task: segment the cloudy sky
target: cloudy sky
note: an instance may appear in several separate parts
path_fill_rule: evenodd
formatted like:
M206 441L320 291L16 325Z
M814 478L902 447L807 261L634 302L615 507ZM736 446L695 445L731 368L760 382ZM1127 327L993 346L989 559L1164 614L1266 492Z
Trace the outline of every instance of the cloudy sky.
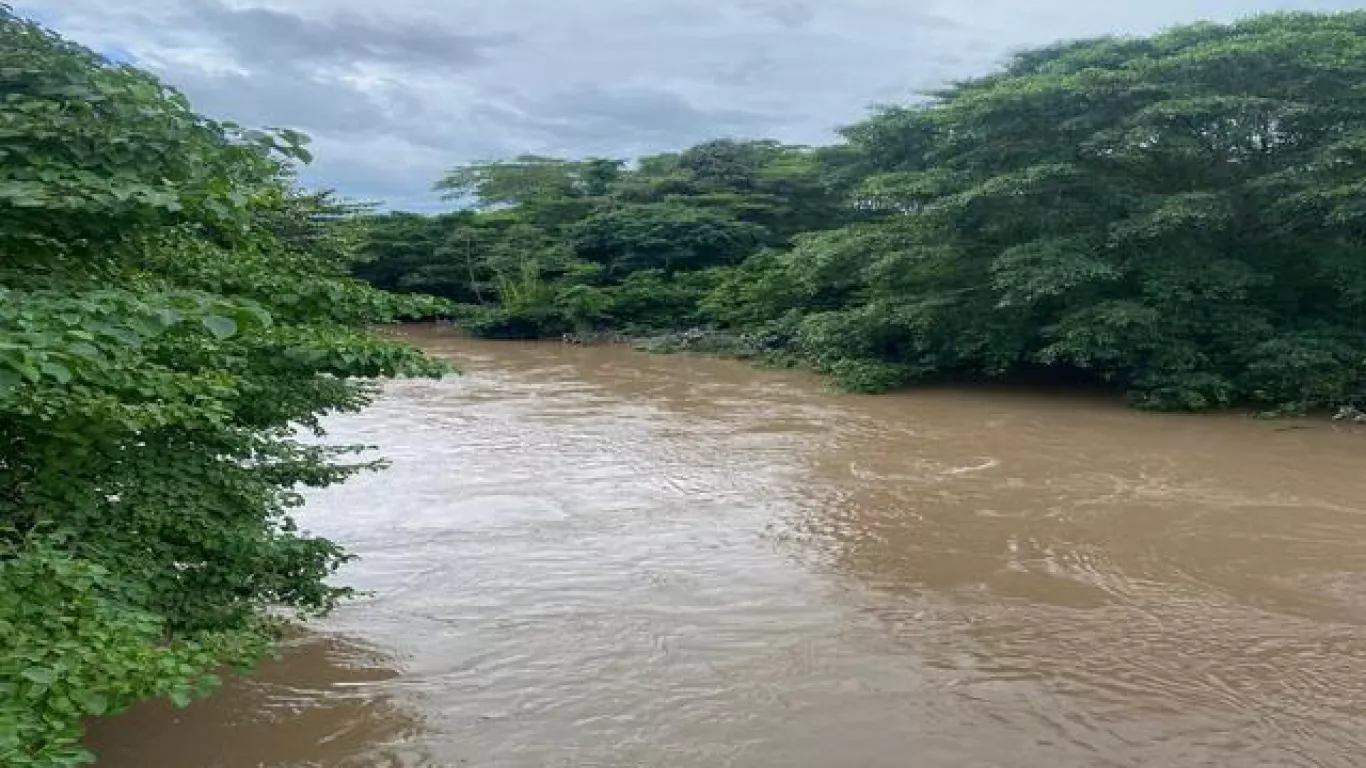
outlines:
M19 0L18 10L105 54L147 67L187 93L202 112L252 125L295 127L313 136L317 159L306 180L397 207L429 208L436 203L429 189L442 170L456 164L526 153L628 157L720 136L776 138L796 143L828 142L835 127L857 120L871 104L908 100L928 86L988 71L1013 49L1064 38L1110 33L1141 33L1200 19L1225 20L1272 9L1338 10L1361 6L1359 0L383 0Z

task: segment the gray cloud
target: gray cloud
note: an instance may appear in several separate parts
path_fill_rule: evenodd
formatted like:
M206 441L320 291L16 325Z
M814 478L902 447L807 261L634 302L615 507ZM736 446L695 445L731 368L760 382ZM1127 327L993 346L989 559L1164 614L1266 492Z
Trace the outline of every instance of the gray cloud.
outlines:
M234 72L216 73L188 70L176 78L176 85L191 95L197 110L212 115L225 115L245 125L262 126L325 126L327 132L356 133L365 132L388 123L383 104L370 94L346 91L335 84L322 79L284 76L261 77L251 72Z
M347 66L360 61L379 61L424 67L457 68L478 63L484 59L483 49L509 41L507 36L489 37L456 33L431 19L389 19L345 11L329 17L311 18L269 8L255 7L237 8L215 0L198 0L187 5L183 23L190 27L201 25L256 69L281 66L296 68L322 65Z
M600 84L579 87L556 94L533 105L540 116L535 123L548 133L557 135L569 145L591 145L608 149L625 136L644 146L658 146L680 136L733 135L780 126L784 120L783 115L735 108L705 110L693 105L678 93L635 86L616 88Z
M99 50L125 51L186 93L202 112L248 124L295 127L314 136L316 161L305 180L397 206L436 206L429 184L451 165L523 153L626 156L680 147L715 136L766 136L800 144L831 140L834 127L856 121L871 103L904 100L944 82L990 71L1012 50L1056 40L1108 33L1140 33L1205 18L1226 19L1272 9L1343 9L1358 6L1355 0L975 0L682 0L266 0L26 0L23 4L66 35Z

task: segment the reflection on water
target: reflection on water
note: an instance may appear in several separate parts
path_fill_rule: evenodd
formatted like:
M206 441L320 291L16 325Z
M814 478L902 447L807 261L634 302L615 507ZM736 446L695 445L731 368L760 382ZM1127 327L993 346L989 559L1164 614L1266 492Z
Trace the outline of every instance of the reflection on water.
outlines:
M1133 413L1107 401L1005 391L929 391L877 398L830 395L812 378L714 361L552 345L482 344L424 333L422 343L457 360L468 375L446 382L396 382L376 409L335 423L336 439L380 445L394 469L314 498L303 521L363 555L347 578L374 595L347 607L322 628L382 648L387 660L318 637L302 642L282 662L181 714L153 706L99 727L95 742L109 766L679 766L1357 766L1366 744L1366 429Z
M231 679L213 696L182 711L163 701L141 706L122 716L92 723L89 734L103 766L200 766L217 768L306 766L358 768L375 766L433 764L413 746L422 727L417 711L395 698L393 661L381 653L349 639L311 633L283 644L279 659L264 662L253 677Z

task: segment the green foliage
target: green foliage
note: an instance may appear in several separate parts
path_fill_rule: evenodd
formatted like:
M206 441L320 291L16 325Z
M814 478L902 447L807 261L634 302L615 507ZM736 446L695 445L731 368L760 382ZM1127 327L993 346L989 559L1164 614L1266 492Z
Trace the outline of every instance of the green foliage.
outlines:
M702 307L710 293L733 267L767 246L785 246L798 232L835 226L847 220L839 189L826 181L816 151L769 142L718 141L680 153L643 158L632 167L618 161L595 159L580 161L533 157L459 167L436 185L454 199L470 201L474 210L428 217L400 213L366 218L361 261L352 273L380 288L436 294L465 306L452 312L457 323L479 335L496 338L537 338L614 329L645 332L740 316L716 303L716 314Z
M125 594L130 585L105 568L70 556L68 541L40 538L7 547L0 561L0 617L5 653L0 658L0 752L9 766L65 766L94 760L79 744L79 720L119 711L139 700L165 695L181 707L210 691L219 681L214 671L224 666L246 667L266 652L274 628L263 622L251 632L200 633L193 639L177 638L167 643L163 620L157 614L133 608L137 596Z
M604 210L581 221L573 229L571 245L576 255L583 260L604 265L612 275L623 275L644 270L681 271L733 263L754 250L762 238L763 230L757 225L734 220L719 212L675 202L637 204Z
M451 200L471 199L482 208L555 201L574 197L602 195L619 176L622 163L601 158L582 161L569 161L556 158L526 155L507 161L467 165L451 170L436 186Z
M1201 409L1247 403L1270 410L1302 410L1366 400L1366 94L1366 11L1337 14L1273 14L1229 25L1197 24L1146 38L1105 38L1068 42L1018 54L998 73L946 86L920 105L885 108L843 132L843 144L815 150L762 141L715 141L614 169L597 185L583 182L585 163L535 158L458 170L446 181L539 234L519 254L559 269L544 269L543 330L574 326L686 328L698 323L761 336L778 327L787 352L859 389L883 389L921 381L1034 375L1041 367L1064 379L1109 383L1144 408Z
M181 705L214 685L214 669L250 663L267 650L274 631L265 611L286 606L305 616L325 612L348 593L326 581L347 556L336 544L298 532L289 512L300 504L299 487L329 485L374 465L345 460L352 449L304 444L294 437L328 413L359 409L374 395L369 377L440 374L441 367L408 348L381 342L363 331L368 324L439 312L435 300L385 295L347 275L359 232L352 221L361 208L291 188L290 162L307 158L299 134L252 132L196 115L182 97L136 69L116 66L0 9L0 134L0 383L0 763L48 768L80 764L90 758L79 745L82 718L119 711L137 700L164 695Z
M1361 163L1341 160L1366 108L1354 84L1366 70L1365 14L1332 16L1272 16L1228 27L1209 25L1174 30L1146 41L1089 40L1023 56L1009 73L958 87L918 116L945 136L932 156L935 166L952 168L958 181L923 204L924 236L961 244L962 260L934 280L941 286L980 264L988 268L998 309L980 317L979 327L1008 311L1040 331L1036 338L1010 351L1013 366L1032 362L1083 367L1126 388L1141 406L1201 409L1245 400L1271 406L1324 406L1358 397L1362 390L1364 317L1351 301L1361 285L1333 266L1364 259L1359 230L1339 223L1346 200L1322 193L1361 179ZM1289 364L1285 377L1269 376L1270 367Z
M803 281L791 264L789 252L773 249L765 249L756 253L734 268L715 272L716 285L700 300L699 311L703 318L727 327L738 328L751 328L811 305L816 294L808 282Z
M662 270L646 270L632 273L612 292L613 303L608 310L618 325L637 331L665 330L692 326L702 320L697 311L698 305L714 286L718 273L713 271L685 272L670 274Z
M926 107L888 110L845 133L868 175L861 198L888 215L878 222L802 241L792 258L797 272L835 265L815 279L846 298L836 315L809 328L804 340L809 354L825 368L846 360L897 367L904 375L881 380L888 386L929 378L1007 375L1042 364L1113 382L1144 407L1195 409L1250 402L1277 409L1321 407L1360 398L1366 378L1366 320L1359 301L1366 253L1354 218L1364 166L1356 144L1365 103L1355 85L1366 72L1366 14L1269 16L1234 25L1183 27L1146 40L1093 39L1020 54L1006 72L946 88Z

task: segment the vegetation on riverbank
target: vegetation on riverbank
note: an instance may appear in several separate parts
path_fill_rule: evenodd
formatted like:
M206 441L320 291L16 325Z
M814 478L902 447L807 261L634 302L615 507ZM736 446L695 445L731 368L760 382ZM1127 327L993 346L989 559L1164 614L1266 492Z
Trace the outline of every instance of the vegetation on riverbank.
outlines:
M632 162L527 157L454 169L440 185L469 209L438 216L375 214L296 187L291 168L308 157L302 135L256 131L204 118L153 77L70 44L0 7L0 577L0 764L51 768L81 763L80 721L159 695L181 702L213 685L220 667L251 663L270 647L275 606L316 615L347 594L326 581L347 556L337 544L301 533L290 518L301 487L330 485L371 466L303 435L326 414L363 408L378 377L441 374L441 366L363 331L371 323L450 312L445 302L386 294L373 286L451 299L457 321L482 336L512 338L611 333L656 337L658 347L797 361L868 391L932 380L1003 378L1049 372L1122 389L1141 407L1199 409L1241 402L1291 410L1362 402L1366 380L1366 13L1272 15L1229 26L1193 25L1145 39L1094 39L1017 54L1000 73L946 87L920 106L884 108L823 149L727 139Z
M718 141L634 162L527 157L455 169L439 185L469 209L433 217L396 213L372 218L359 276L384 288L437 294L462 305L454 320L478 334L498 338L549 337L614 329L644 334L703 326L762 340L762 345L865 391L935 380L1006 378L1044 372L1121 389L1141 408L1200 409L1247 403L1266 409L1299 410L1361 401L1366 386L1366 117L1366 13L1269 15L1233 24L1179 27L1149 38L1108 38L1066 43L1016 54L1000 72L944 87L916 106L886 108L843 131L841 144L813 149L760 141Z
M200 117L180 96L141 71L112 63L0 10L0 384L0 765L47 768L76 765L91 758L80 746L82 718L116 712L141 699L167 695L179 704L212 687L221 667L251 663L268 650L275 626L265 611L282 606L306 615L325 611L346 593L325 581L347 557L339 545L298 531L288 513L301 503L298 487L334 484L368 465L345 459L350 451L296 439L295 428L316 428L321 415L361 408L373 390L352 378L439 374L442 368L411 349L375 340L363 330L370 322L432 314L431 300L388 296L346 275L354 243L353 208L295 188L290 164L307 157L301 135L257 132Z

